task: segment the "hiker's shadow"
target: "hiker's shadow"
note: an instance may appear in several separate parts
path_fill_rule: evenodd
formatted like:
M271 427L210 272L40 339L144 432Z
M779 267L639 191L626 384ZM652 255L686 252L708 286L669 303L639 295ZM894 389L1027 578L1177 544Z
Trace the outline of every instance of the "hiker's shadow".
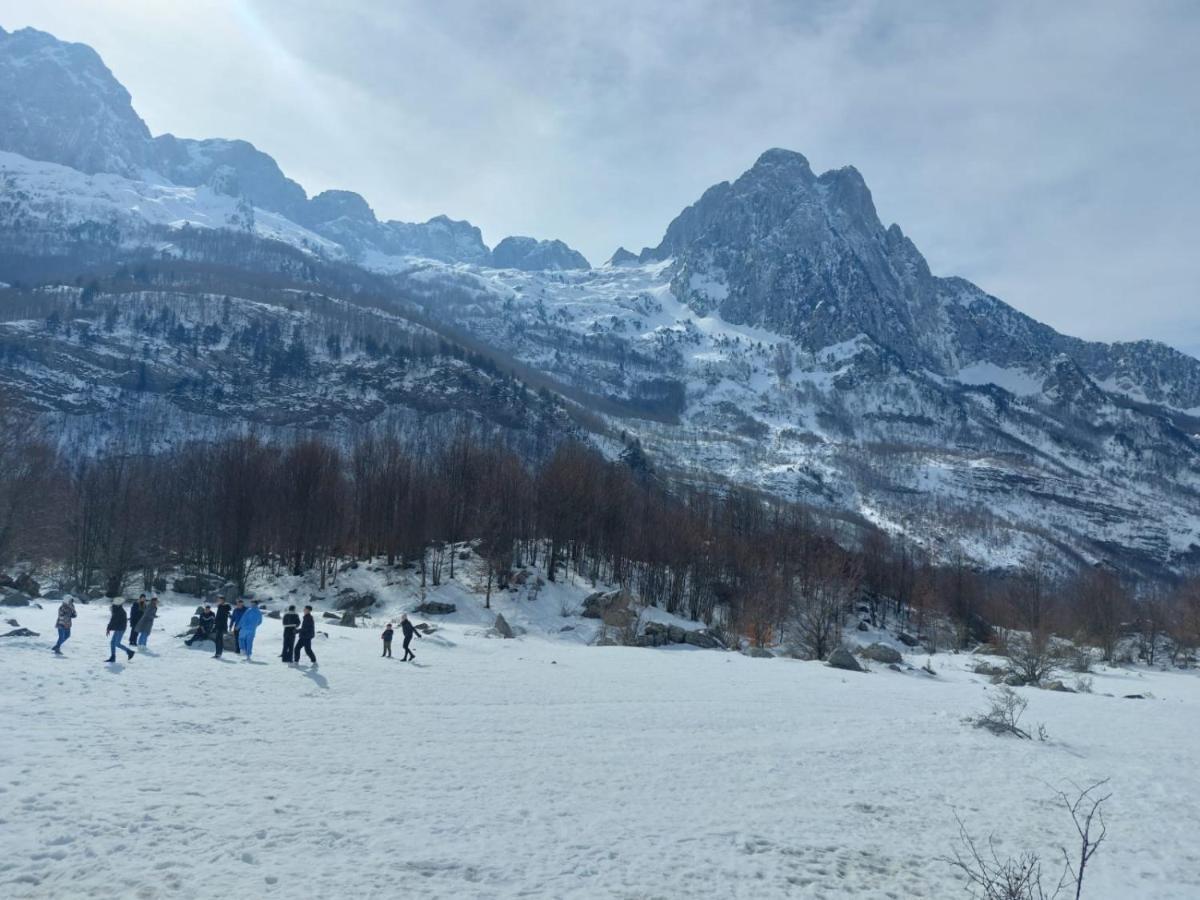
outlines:
M329 685L328 680L318 671L309 668L303 672L305 677L311 679L320 689L328 689Z

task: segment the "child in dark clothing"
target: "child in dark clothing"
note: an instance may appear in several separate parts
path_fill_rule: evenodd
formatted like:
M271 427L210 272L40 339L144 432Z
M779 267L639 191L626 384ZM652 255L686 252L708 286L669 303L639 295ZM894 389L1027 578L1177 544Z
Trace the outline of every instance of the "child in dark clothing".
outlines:
M391 657L392 653L391 649L393 636L393 627L390 622L382 633L383 647L383 657Z

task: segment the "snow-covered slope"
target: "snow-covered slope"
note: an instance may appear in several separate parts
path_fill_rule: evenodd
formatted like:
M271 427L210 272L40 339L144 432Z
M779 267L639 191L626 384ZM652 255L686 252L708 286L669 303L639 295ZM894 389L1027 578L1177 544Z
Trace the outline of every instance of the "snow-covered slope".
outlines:
M290 425L337 430L380 418L392 407L479 410L479 392L440 376L415 399L405 380L375 370L363 385L351 344L367 355L367 334L306 303L313 295L375 322L381 310L420 312L421 327L462 338L482 354L584 407L599 447L618 450L617 434L638 438L658 468L682 479L741 482L869 520L915 540L943 559L962 554L985 565L1011 565L1045 550L1062 563L1113 561L1144 571L1179 570L1200 560L1200 361L1153 342L1094 344L1056 333L962 279L937 277L898 226L881 224L863 177L850 167L817 175L798 152L770 149L736 180L715 185L670 223L660 244L594 269L562 242L507 239L492 252L472 224L440 216L420 224L378 220L364 197L331 190L310 199L267 156L244 142L149 138L118 82L91 51L25 31L0 35L0 64L16 89L0 97L13 128L0 131L0 282L57 276L68 284L0 294L16 306L48 310L0 324L4 384L70 435L89 433L79 415L102 418L108 409L153 407L156 421L179 417L166 431L183 434L197 412L237 428L282 403ZM168 291L132 291L121 282L101 299L115 308L101 338L83 309L81 284L98 273L133 268L172 282ZM63 103L92 111L109 152L51 153ZM308 369L282 392L268 379L264 403L228 373L286 371L289 346ZM273 345L268 354L254 334L215 337L213 298L224 294ZM63 99L28 87L29 73L56 66ZM216 268L233 286L168 266L173 259ZM47 298L74 290L74 305L51 316ZM263 278L298 293L261 296ZM499 418L521 421L506 399ZM564 420L539 408L538 422ZM184 328L170 337L163 316Z
M254 663L181 643L194 602L167 603L145 652L107 666L106 604L83 605L62 658L49 653L56 604L8 611L40 638L0 638L0 721L0 818L22 826L8 829L0 893L12 898L108 896L191 897L423 896L435 898L580 897L963 897L964 881L942 859L959 847L956 813L977 840L994 835L1002 856L1040 852L1049 874L1078 837L1052 792L1108 778L1107 839L1088 867L1084 895L1095 900L1191 900L1200 890L1200 868L1190 827L1200 782L1191 751L1200 735L1200 682L1194 674L1108 667L1094 673L1090 695L1018 688L1029 704L1025 722L1046 724L1048 742L998 738L963 721L985 710L996 688L971 671L978 658L969 655L907 656L900 671L844 672L812 663L678 647L658 650L586 646L574 632L552 632L540 622L580 622L551 614L549 598L510 597L501 608L527 632L511 641L487 635L478 594L449 585L439 591L473 608L415 644L416 665L380 657L380 616L369 629L319 625L316 667L279 662L280 622L268 618L258 633ZM416 604L411 586L382 587L392 574L364 570L350 574L382 591L390 614ZM255 584L274 608L307 595L284 584ZM541 609L522 619L521 604Z

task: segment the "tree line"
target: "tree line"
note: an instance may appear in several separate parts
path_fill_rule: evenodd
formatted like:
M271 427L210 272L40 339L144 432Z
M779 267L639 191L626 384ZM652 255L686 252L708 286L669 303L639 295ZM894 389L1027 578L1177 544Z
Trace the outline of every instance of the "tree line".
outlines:
M622 586L632 597L762 646L783 643L820 659L838 645L844 627L858 620L911 631L931 650L967 647L1019 629L1030 650L1046 654L1059 636L1086 642L1112 660L1130 643L1147 662L1184 661L1200 647L1200 580L1138 587L1105 567L1087 567L1067 576L1038 560L1020 572L986 573L961 558L937 563L919 547L862 523L737 487L666 482L656 475L635 441L615 461L570 439L536 461L497 441L496 432L462 428L434 440L417 431L342 439L312 437L281 443L246 434L155 453L109 451L97 456L67 457L41 441L21 417L9 415L0 441L0 565L20 559L63 566L74 590L113 596L152 585L166 569L218 573L243 589L256 568L317 573L322 587L340 562L370 559L414 568L425 586L460 577L455 548L469 542L482 562L484 604L524 565L537 565L552 582L569 577Z

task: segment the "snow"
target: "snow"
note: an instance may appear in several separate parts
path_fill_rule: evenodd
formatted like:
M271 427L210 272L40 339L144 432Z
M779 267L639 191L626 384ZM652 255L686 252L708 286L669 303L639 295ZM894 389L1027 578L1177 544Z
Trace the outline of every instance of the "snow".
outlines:
M840 672L816 663L679 647L661 650L590 646L559 623L596 625L562 614L558 605L589 592L590 585L553 585L497 599L498 608L526 633L511 641L487 636L490 615L468 583L431 590L430 599L456 598L461 611L416 645L417 665L380 658L379 627L352 629L319 625L318 668L284 666L278 659L280 622L268 619L259 631L254 664L227 653L223 662L170 636L183 630L195 602L167 603L148 649L130 662L104 665L106 604L83 605L62 659L48 652L56 605L4 611L43 636L1 641L0 823L6 835L0 894L6 897L455 897L963 897L962 885L939 858L955 849L955 810L977 838L994 832L1004 854L1038 849L1052 868L1059 844L1073 845L1070 819L1052 802L1054 789L1110 777L1109 838L1090 865L1085 895L1093 900L1200 897L1200 859L1194 847L1200 779L1193 752L1200 735L1200 681L1195 674L1109 668L1094 674L1095 694L1070 694L1024 689L1030 723L1046 722L1047 743L1001 739L964 724L996 689L970 671L976 657L933 655L934 678L918 671L926 656L907 656L905 671ZM345 573L338 584L380 589L392 614L413 601L412 584L363 569ZM303 582L284 578L270 592L278 594Z
M1018 367L1005 368L989 362L977 362L960 369L956 379L961 383L971 385L993 384L1017 396L1036 396L1042 393L1043 379Z

